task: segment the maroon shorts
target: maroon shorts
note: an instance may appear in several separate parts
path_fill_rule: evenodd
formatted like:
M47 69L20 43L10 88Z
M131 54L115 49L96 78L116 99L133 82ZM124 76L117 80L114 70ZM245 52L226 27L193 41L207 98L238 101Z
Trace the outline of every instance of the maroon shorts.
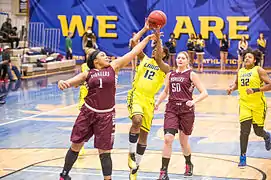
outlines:
M194 109L194 107L188 107L185 103L169 102L168 102L166 106L166 110L164 124L164 130L169 129L173 129L177 131L180 130L186 135L191 135L193 128L195 116Z
M114 110L110 112L102 113L98 113L93 111L89 109L84 105L81 109L81 111L76 120L75 124L74 124L71 136L71 141L74 143L78 143L87 142L93 135L95 136L94 143L94 147L98 149L107 150L111 150L113 147L114 142L115 124L115 110Z

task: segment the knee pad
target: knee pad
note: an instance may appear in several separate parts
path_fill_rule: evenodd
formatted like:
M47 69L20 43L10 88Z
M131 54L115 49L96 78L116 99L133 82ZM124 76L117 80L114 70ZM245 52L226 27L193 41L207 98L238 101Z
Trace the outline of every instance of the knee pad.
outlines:
M102 153L104 154L100 154L99 157L101 162L102 170L104 176L111 176L112 174L112 164L111 153Z

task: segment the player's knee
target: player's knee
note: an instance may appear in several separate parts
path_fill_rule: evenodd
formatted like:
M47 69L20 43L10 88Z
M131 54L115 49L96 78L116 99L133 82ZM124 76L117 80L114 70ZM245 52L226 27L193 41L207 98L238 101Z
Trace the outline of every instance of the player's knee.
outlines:
M256 125L253 126L254 132L257 136L261 136L262 137L264 133L263 127L260 127Z
M174 142L174 136L171 134L166 134L164 137L164 142L166 146L172 146L173 140Z
M141 126L142 119L142 115L134 115L132 119L133 125L132 126L137 129L139 129Z
M77 152L79 152L84 144L85 143L72 143L71 147L72 151Z
M102 153L104 154L100 154L99 156L101 163L102 168L103 176L111 176L112 172L112 163L111 154L109 153Z

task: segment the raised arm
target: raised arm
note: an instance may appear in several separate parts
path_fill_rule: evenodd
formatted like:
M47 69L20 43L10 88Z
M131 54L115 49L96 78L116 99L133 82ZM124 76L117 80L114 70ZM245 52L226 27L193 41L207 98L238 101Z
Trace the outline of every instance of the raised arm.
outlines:
M138 44L129 52L123 56L111 62L111 65L116 72L117 72L122 68L124 67L142 51L146 46L150 40L155 39L155 35L153 34L148 36Z
M132 48L136 46L140 40L143 35L149 30L150 30L149 26L148 21L146 21L144 26L139 32L135 34L133 38L132 37L131 46ZM138 57L141 61L144 57L146 55L142 52L144 51L140 52L138 55Z
M62 80L59 81L58 84L59 89L63 90L68 88L73 87L71 86L77 87L86 80L88 73L89 72L83 72L79 74L74 77L67 80L66 81Z
M163 72L167 74L170 70L170 66L163 61L163 56L162 58L163 52L163 50L162 45L160 39L160 35L161 35L159 31L158 29L155 34L156 38L160 40L157 40L156 51L155 55L155 59L159 67Z
M155 104L155 109L157 110L159 106L167 97L169 93L169 79L170 73L168 73L165 79L165 86L163 90L160 94Z
M208 93L207 91L201 82L197 74L193 72L191 72L191 80L196 87L200 93L200 95L196 97L196 98L191 101L187 101L187 103L186 104L191 107L192 106L196 103L201 101L208 97Z

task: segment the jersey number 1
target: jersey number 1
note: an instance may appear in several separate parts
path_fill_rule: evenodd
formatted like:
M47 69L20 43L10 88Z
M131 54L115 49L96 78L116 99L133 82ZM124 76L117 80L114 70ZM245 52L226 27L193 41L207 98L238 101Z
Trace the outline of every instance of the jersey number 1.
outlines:
M154 71L147 70L145 73L144 78L146 78L152 80L153 80L153 75L154 77L155 73Z
M102 84L102 80L103 79L99 78L99 84L100 84L99 88L103 88Z

